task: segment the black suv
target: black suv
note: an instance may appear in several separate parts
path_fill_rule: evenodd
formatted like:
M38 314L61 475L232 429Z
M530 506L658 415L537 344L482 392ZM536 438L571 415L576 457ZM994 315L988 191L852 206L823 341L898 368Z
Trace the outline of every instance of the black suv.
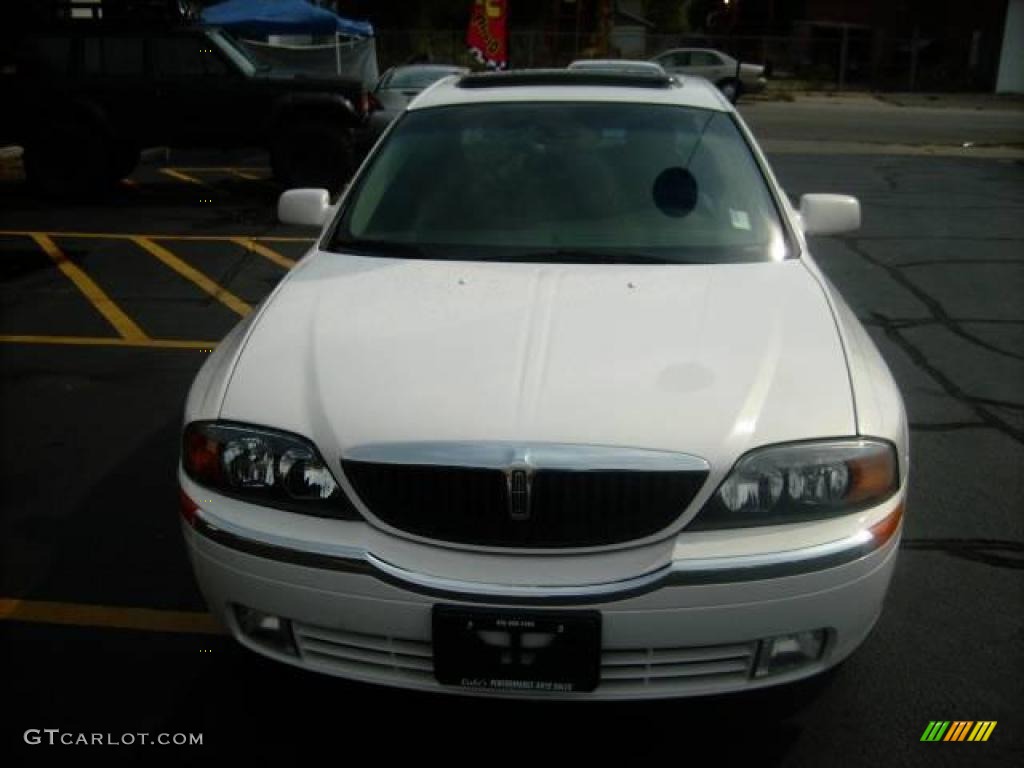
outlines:
M269 149L274 176L286 186L314 186L338 191L356 164L354 137L366 116L366 91L359 81L282 73L259 64L228 34L190 22L187 13L174 19L133 12L132 2L110 3L104 18L22 18L2 32L0 42L0 144L23 145L27 181L49 194L82 192L123 178L135 168L142 148L151 146L232 148L257 146Z

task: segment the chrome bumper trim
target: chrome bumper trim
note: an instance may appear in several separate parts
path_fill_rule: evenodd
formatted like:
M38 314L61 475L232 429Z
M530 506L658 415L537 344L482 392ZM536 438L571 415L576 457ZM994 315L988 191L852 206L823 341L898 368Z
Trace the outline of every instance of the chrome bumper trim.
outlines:
M846 538L810 547L768 554L676 561L657 570L626 580L578 586L542 586L490 584L442 578L413 572L387 562L362 549L351 548L343 552L325 553L302 550L258 540L227 531L206 520L201 515L196 517L193 528L199 535L228 548L259 557L305 567L368 576L408 591L450 600L474 602L484 599L489 602L513 604L589 604L625 599L667 587L724 584L791 576L820 571L856 561L883 547L894 537L880 541L866 530Z
M707 472L711 469L707 461L699 457L676 452L608 446L554 443L521 443L497 441L462 441L366 444L347 450L342 461L353 461L405 465L459 467L505 470L516 465L536 469L574 471L581 472L607 470L676 472Z

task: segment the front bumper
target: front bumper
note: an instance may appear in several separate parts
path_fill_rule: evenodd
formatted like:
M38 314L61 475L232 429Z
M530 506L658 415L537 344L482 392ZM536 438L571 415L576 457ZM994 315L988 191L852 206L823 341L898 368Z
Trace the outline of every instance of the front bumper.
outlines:
M202 509L184 530L195 573L211 610L246 647L292 665L360 681L424 690L473 693L477 691L442 686L434 679L431 646L432 609L435 604L497 607L535 605L538 611L582 606L602 612L601 683L593 693L485 693L491 695L597 699L652 698L710 694L751 689L807 677L840 662L864 640L879 615L898 551L900 501L895 519L885 540L850 540L765 557L678 563L629 581L575 588L507 586L441 580L392 566L366 552L315 556L251 540L203 522ZM796 670L767 677L754 677L755 661L762 638L817 629L827 629L827 642L820 659ZM231 606L240 605L291 620L298 655L282 653L255 642L240 629Z

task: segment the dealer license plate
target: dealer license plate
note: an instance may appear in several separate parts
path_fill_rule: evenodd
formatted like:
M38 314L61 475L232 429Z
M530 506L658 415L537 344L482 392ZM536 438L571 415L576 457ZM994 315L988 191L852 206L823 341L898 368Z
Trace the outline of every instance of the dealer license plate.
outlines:
M598 611L544 611L505 609L476 609L435 604L433 611L433 647L435 676L443 684L475 689L532 692L586 692L596 689L600 676L601 616Z

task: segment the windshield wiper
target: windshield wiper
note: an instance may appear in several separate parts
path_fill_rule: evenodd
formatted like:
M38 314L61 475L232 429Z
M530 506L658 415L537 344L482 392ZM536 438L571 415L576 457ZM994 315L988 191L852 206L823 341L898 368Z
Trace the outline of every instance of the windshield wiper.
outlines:
M407 243L391 241L364 239L335 239L331 244L332 249L354 253L397 258L409 258L428 259L433 258L423 248Z
M406 242L357 238L349 239L338 238L331 242L330 249L352 253L395 258L451 260L481 260L491 262L512 262L566 264L650 264L655 265L690 263L683 259L621 251L594 251L585 249L557 248L546 250L503 253L490 253L484 258L480 257L490 249L482 247L459 246L456 253L446 251L444 247L435 246L431 249Z
M530 252L500 257L500 261L527 262L533 262L603 264L669 264L680 263L675 259L670 259L658 256L628 252L610 251L594 251L582 249L573 249L557 248L552 250Z

